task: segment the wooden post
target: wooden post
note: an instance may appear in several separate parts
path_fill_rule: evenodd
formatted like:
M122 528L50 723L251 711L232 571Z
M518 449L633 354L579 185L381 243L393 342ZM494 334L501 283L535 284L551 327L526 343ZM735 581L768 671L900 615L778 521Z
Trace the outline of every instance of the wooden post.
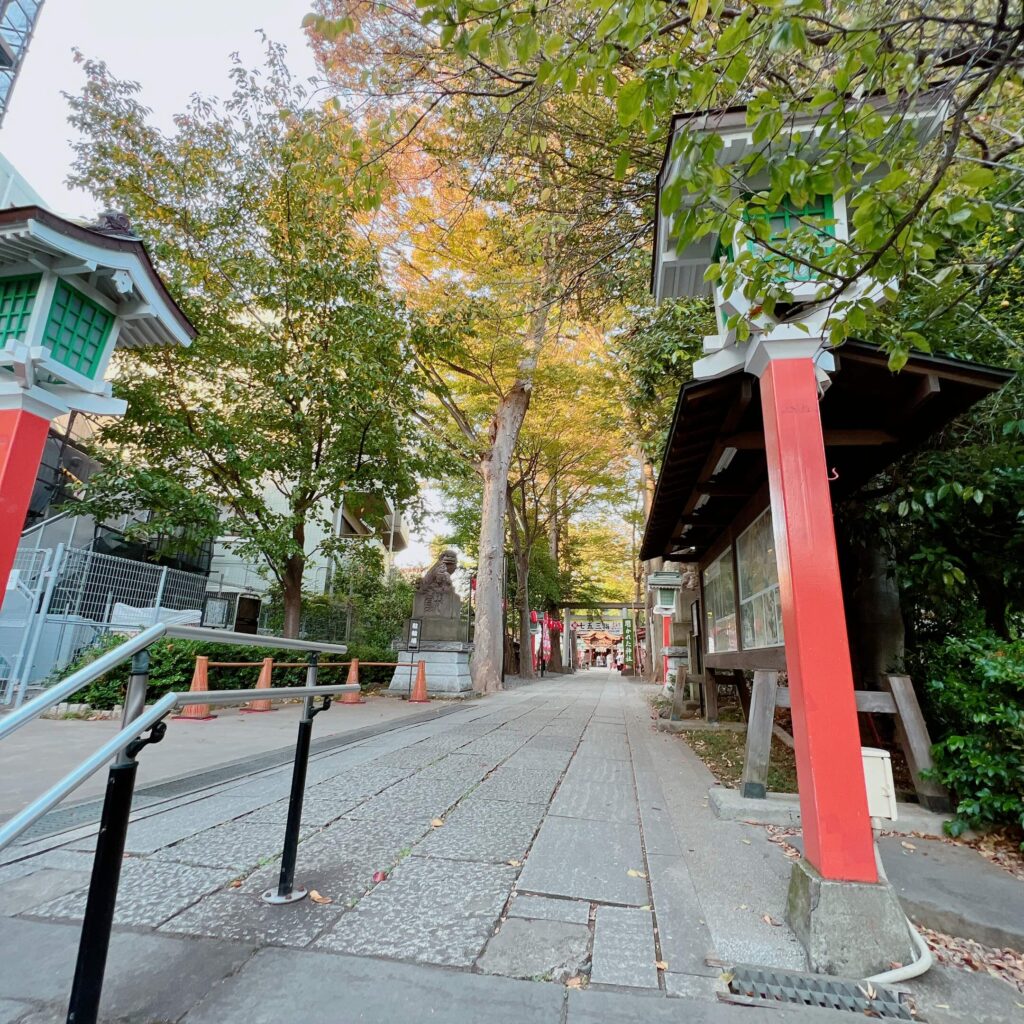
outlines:
M745 672L737 669L733 671L733 678L735 683L744 721L750 723L751 707L751 690L750 686L747 682Z
M707 669L704 675L705 717L708 723L717 723L719 719L717 687L718 683L715 670Z
M937 812L949 812L951 808L948 792L938 781L921 777L922 773L933 768L930 736L909 676L886 674L885 679L895 704L897 737L904 751L920 805Z
M773 731L778 672L765 670L755 670L747 726L746 748L741 790L743 797L763 799L767 796L767 780Z

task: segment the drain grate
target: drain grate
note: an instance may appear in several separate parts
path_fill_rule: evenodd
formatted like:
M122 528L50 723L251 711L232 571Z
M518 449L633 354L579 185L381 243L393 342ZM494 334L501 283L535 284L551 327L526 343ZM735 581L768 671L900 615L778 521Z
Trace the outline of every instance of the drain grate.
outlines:
M897 991L861 981L795 972L785 972L754 966L738 965L727 971L729 995L725 997L728 1001L757 1005L767 1003L784 1003L848 1011L888 1020L922 1021L912 1011L911 1006L903 1001Z

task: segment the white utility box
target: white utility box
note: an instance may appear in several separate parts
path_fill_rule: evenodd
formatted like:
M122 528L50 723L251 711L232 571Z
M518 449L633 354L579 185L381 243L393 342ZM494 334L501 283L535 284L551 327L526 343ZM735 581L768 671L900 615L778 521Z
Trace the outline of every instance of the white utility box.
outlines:
M879 748L861 747L869 814L873 818L881 818L891 820L897 820L897 806L890 752Z

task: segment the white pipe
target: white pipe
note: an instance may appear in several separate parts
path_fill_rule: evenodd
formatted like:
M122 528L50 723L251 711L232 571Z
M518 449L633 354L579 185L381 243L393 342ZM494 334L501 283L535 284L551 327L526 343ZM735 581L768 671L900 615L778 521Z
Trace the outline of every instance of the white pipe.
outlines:
M895 984L921 976L933 966L934 958L928 945L909 919L905 917L906 924L919 955L917 960L910 964L865 978L865 982L884 985ZM888 881L876 840L874 846L875 858L880 880Z

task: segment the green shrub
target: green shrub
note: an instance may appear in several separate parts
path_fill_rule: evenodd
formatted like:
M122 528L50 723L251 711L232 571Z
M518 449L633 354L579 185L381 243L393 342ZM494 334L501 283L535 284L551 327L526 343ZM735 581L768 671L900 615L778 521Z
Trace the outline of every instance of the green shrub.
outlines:
M956 817L949 829L954 836L967 828L1007 825L1024 828L1024 640L1006 641L988 635L963 639L951 637L932 647L926 660L926 694L932 727L938 740L933 749L935 764L934 776L947 786L956 798Z
M205 655L213 662L259 662L266 657L292 664L305 661L304 653L261 647L241 647L236 645L199 642L179 639L162 639L151 644L148 701L153 702L168 692L188 690L192 680L196 656ZM129 659L82 690L77 698L97 709L108 709L122 703L130 671ZM256 664L242 668L210 668L209 683L211 689L248 689L256 685L260 667ZM110 634L81 654L62 674L67 675L124 641L124 635ZM330 663L357 657L362 661L395 661L395 653L353 644L348 655L324 657L323 661ZM272 678L273 687L302 685L305 680L305 667L275 668ZM360 684L365 688L390 681L392 669L368 667L360 671ZM347 669L326 668L319 673L319 681L324 684L342 681L347 677Z

